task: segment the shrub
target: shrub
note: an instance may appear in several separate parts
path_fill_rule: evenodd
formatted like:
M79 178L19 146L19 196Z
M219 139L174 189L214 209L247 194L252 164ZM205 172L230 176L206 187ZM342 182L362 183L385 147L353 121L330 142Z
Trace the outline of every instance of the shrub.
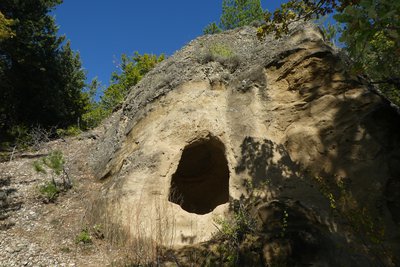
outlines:
M56 132L59 137L72 136L76 136L83 132L82 131L78 126L74 125L70 126L66 129L57 129Z
M47 174L46 168L51 169L51 180L39 188L41 195L45 198L46 202L54 202L61 191L70 189L72 186L69 176L64 167L65 161L62 152L58 150L52 152L47 156L33 163L33 167L36 172L40 173ZM62 181L62 184L56 182L56 177L61 177Z
M45 173L43 174L47 173L44 167L40 161L34 161L33 164L34 170L39 173Z
M240 59L239 57L228 45L220 43L214 43L204 50L200 57L200 63L204 64L212 61L219 62L219 63L233 72L237 68L240 63Z
M64 168L64 166L65 160L64 160L62 152L58 150L51 152L47 157L43 158L43 163L48 167L53 170L56 175L60 175L62 172Z
M220 33L222 31L215 22L208 24L203 30L203 34L213 34Z
M203 33L206 34L212 34L220 32L224 30L228 30L247 25L251 25L255 21L259 21L263 20L263 11L261 5L260 0L222 0L222 13L218 25L214 22L209 24L204 28Z
M231 208L233 211L233 215L227 219L217 218L213 219L218 230L217 237L221 238L224 242L220 243L217 249L220 254L227 264L235 267L239 259L239 255L240 247L242 242L248 234L255 234L257 230L257 225L256 221L253 217L250 212L251 205L252 205L255 198L251 197L247 199L234 200L231 204Z
M17 125L12 127L6 132L4 137L0 134L0 138L4 138L9 141L0 142L0 148L13 151L11 153L7 152L4 156L8 156L11 161L13 158L14 154L20 150L32 150L36 151L40 149L44 143L49 142L54 135L54 128L45 129L39 125L27 127L23 125Z
M44 197L46 201L47 202L54 202L57 198L60 191L56 184L51 181L50 181L48 182L47 182L39 188L39 190L43 198Z
M77 236L75 241L77 245L78 244L81 243L85 244L89 244L92 243L92 239L90 234L88 230L89 229L84 228Z

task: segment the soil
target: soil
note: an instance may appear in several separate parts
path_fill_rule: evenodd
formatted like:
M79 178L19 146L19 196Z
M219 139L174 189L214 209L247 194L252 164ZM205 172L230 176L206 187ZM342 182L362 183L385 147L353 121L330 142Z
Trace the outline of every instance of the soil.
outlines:
M92 135L62 139L43 144L40 150L32 152L21 152L14 155L13 160L0 163L0 266L105 266L114 265L112 260L118 258L120 251L102 239L101 226L87 225L85 215L92 196L97 191L101 184L94 179L85 166L84 156L96 136ZM71 179L73 185L71 189L60 193L54 203L48 202L39 191L40 186L51 180L52 173L45 174L36 172L33 166L34 162L40 160L54 150L61 150L65 159L65 169ZM90 243L79 242L78 237L86 228L90 236ZM58 183L61 177L55 176Z

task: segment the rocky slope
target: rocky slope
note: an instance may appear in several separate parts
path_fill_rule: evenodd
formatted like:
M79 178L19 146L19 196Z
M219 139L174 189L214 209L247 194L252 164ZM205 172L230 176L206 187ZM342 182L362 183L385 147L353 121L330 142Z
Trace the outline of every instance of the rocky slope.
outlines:
M101 208L92 213L96 219L121 231L111 233L114 238L136 245L138 240L160 243L169 246L196 244L210 239L216 231L215 222L235 212L228 203L239 202L258 191L257 201L252 204L253 217L258 225L253 230L263 236L255 250L261 264L271 264L279 259L289 264L313 264L319 266L361 266L396 265L399 249L399 198L400 154L399 113L364 81L350 73L345 58L324 41L322 34L315 26L306 24L295 27L289 36L279 40L269 37L262 41L256 39L255 28L245 28L196 39L152 71L132 90L123 107L111 122L112 125L96 145L91 162L97 178L103 180L102 195L96 205Z
M126 264L181 266L235 265L246 266L399 266L400 148L399 113L363 80L349 73L348 63L340 53L325 42L322 33L313 25L303 24L292 29L290 35L279 40L267 36L266 40L257 40L255 28L247 27L213 35L199 37L156 67L134 88L122 107L90 136L52 143L37 153L0 164L1 212L0 266L100 266ZM44 204L36 188L50 177L34 172L32 163L55 149L62 150L67 160L66 166L74 182L73 188L61 195L55 204ZM75 241L84 227L92 237L92 244L87 245Z

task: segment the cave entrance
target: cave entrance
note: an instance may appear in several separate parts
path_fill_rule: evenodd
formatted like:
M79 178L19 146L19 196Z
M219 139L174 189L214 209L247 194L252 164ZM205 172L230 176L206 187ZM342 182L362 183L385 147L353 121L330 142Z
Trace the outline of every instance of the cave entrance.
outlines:
M229 202L229 172L228 163L225 157L225 148L222 142L217 139L209 139L195 142L187 146L183 151L178 167L171 180L171 185L169 195L169 201L178 204L187 212L199 214L205 214L210 212L220 205Z

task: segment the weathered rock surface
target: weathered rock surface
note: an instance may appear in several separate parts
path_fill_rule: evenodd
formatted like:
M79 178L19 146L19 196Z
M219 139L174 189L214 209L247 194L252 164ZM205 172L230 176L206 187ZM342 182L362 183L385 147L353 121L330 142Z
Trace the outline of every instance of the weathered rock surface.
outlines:
M142 249L152 248L152 241L168 246L194 244L208 240L216 230L214 218L227 216L230 211L228 202L247 195L245 181L250 181L263 197L255 205L255 214L265 235L260 239L262 250L259 261L268 264L282 256L297 264L310 264L316 266L375 266L400 264L399 260L400 180L400 151L399 114L389 103L347 70L346 63L336 50L326 44L320 31L312 25L301 25L293 29L289 37L278 40L268 37L264 41L257 40L254 28L244 28L215 35L199 37L151 71L132 91L122 108L111 118L91 152L91 165L97 177L105 182L92 213L94 219L106 225L110 238L143 244ZM282 216L288 214L284 234L276 234L282 231ZM230 52L219 55L212 51L217 46Z

